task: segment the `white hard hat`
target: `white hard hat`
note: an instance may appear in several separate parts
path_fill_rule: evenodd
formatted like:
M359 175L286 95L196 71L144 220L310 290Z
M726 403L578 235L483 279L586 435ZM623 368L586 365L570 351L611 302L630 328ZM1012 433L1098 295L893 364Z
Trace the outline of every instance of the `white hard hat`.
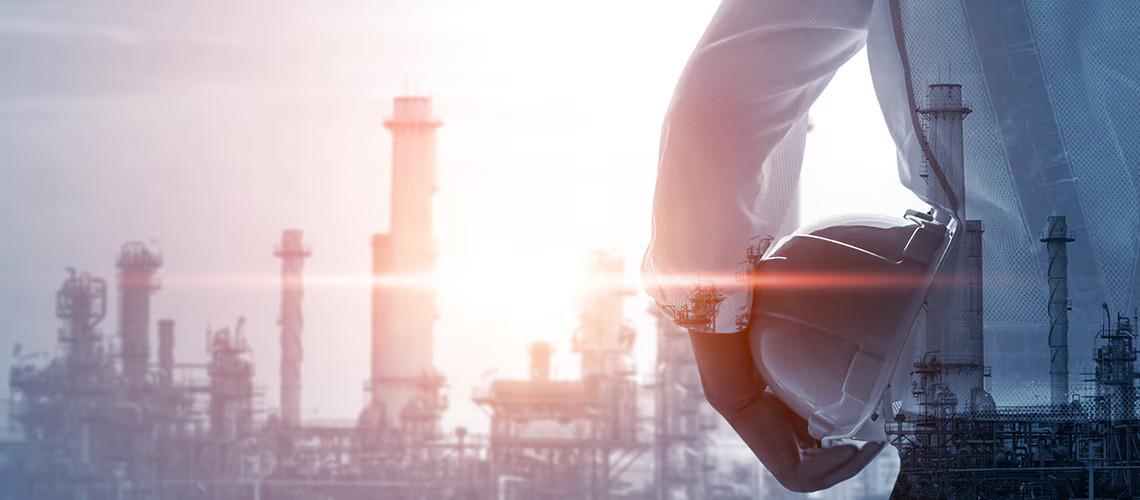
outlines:
M775 243L761 261L756 271L757 288L749 333L754 362L774 393L791 409L807 420L811 435L826 442L854 436L874 412L888 384L932 280L952 240L958 224L952 217L943 222L931 214L910 211L902 218L875 216L844 217L805 227Z

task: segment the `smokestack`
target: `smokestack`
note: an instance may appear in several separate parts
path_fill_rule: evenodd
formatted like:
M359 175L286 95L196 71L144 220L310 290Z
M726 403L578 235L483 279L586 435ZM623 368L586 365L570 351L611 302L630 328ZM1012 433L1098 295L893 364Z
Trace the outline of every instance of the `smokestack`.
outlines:
M162 263L161 254L141 242L127 242L122 248L117 260L119 293L120 297L119 333L123 375L131 387L139 387L145 384L148 370L149 354L150 295L161 287L154 275Z
M982 246L983 225L981 220L966 220L963 246L965 261L964 269L967 280L966 284L969 288L969 299L967 303L969 335L967 339L969 343L969 352L974 353L979 360L984 359L983 328L983 255Z
M966 213L963 136L963 120L972 110L963 104L962 87L958 84L943 83L929 85L927 93L926 106L917 111L924 117L927 128L925 136L935 163L945 177L949 190L937 178L931 179L928 168L921 174L927 178L928 196L933 204L949 208L951 200L958 200L958 219L965 219Z
M390 221L388 233L373 235L372 364L370 386L372 415L394 422L398 420L408 402L423 393L422 380L433 375L433 327L436 315L434 283L430 282L436 266L436 251L432 231L432 198L436 188L436 132L441 123L433 114L430 96L405 96L395 98L393 115L384 123L392 135L392 157Z
M303 327L302 302L303 296L303 270L304 260L312 254L303 243L303 234L301 230L283 230L281 240L274 254L282 260L282 282L279 324L281 335L281 380L280 395L281 413L283 424L288 427L300 426L301 402L301 366L303 355L302 331Z
M530 351L531 371L531 379L538 381L548 381L550 378L550 367L552 348L550 344L546 342L536 342L532 344Z
M175 321L171 319L163 319L158 321L158 352L159 380L161 385L168 387L173 386L174 356L175 339L174 334Z
M951 199L957 202L957 218L965 223L965 234L955 240L944 259L937 279L927 295L926 350L937 353L943 368L943 379L960 403L973 407L975 400L982 402L991 398L984 394L984 348L981 315L981 221L965 221L966 209L963 139L963 120L971 111L963 102L961 85L943 83L928 86L926 106L917 111L924 117L926 126L925 136L934 157L928 160L934 163L921 173L927 180L929 201L938 207L951 207ZM935 164L941 172L948 186L944 186L939 179L929 177Z
M966 296L963 302L965 309L967 335L966 339L964 365L976 367L974 371L970 372L967 384L969 388L969 409L977 411L993 409L994 405L993 399L984 389L985 379L984 309L983 238L983 225L981 220L965 220L964 242L961 249L964 253L963 270L966 281L964 291Z
M1049 296L1048 311L1050 326L1048 339L1051 359L1050 370L1051 392L1051 401L1053 405L1067 404L1069 395L1068 380L1068 318L1069 302L1067 286L1067 244L1075 240L1067 229L1066 216L1048 216L1043 234L1040 241L1046 243L1048 256L1048 274Z

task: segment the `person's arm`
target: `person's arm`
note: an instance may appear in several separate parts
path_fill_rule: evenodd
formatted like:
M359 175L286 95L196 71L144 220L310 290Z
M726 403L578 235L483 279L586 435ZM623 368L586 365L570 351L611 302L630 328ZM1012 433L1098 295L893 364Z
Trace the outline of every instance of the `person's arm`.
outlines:
M767 390L754 365L747 337L753 284L736 280L748 248L755 239L777 234L794 202L808 109L840 66L864 46L873 0L725 0L693 53L679 81L663 127L653 214L653 238L641 268L648 291L675 321L689 329L706 397L774 476L789 489L805 492L827 488L858 473L883 448L882 443L870 443L861 449L849 445L820 449L807 432L807 424Z
M678 312L691 305L688 297L697 285L714 285L723 296L711 318L690 317L686 327L700 331L729 333L745 329L751 300L751 287L735 279L749 246L758 238L777 235L786 215L794 206L808 109L838 68L864 46L872 0L726 0L719 8L680 77L663 126L653 213L653 236L641 268L648 292L677 319Z

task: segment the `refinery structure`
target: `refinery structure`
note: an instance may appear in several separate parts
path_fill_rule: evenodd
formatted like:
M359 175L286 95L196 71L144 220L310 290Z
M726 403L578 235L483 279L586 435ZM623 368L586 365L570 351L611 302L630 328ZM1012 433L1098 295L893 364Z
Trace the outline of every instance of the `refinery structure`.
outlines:
M1074 306L1068 292L1069 244L1075 240L1064 214L1052 214L1036 222L1041 228L1038 239L1046 259L1044 275L1037 278L1047 291L1045 300L1031 306L1047 324L1028 350L1048 353L1048 394L1044 401L1028 404L1025 397L1003 402L987 390L992 367L986 365L984 313L986 278L983 274L984 220L964 219L958 244L949 251L940 273L947 278L928 292L924 328L916 328L911 366L903 358L893 383L910 389L911 401L897 401L886 410L888 435L900 454L901 470L894 496L900 498L1132 498L1140 495L1140 421L1135 400L1136 352L1132 344L1138 333L1136 312L1120 312L1103 303L1100 329L1070 333L1069 312ZM963 123L970 110L964 103L960 84L930 84L925 105L921 109L930 155L945 177L950 190L936 189L934 180L927 178L931 200L944 206L959 205L959 214L966 214L971 202L967 193L963 149ZM1086 383L1070 385L1070 334L1093 339L1092 369L1079 374ZM1006 353L999 353L989 361L996 364ZM920 173L928 178L929 167Z
M399 97L385 126L393 136L391 215L387 233L372 235L371 364L364 388L368 399L353 422L306 421L302 416L304 356L304 264L312 254L300 230L285 230L271 255L281 260L279 410L262 412L243 320L205 332L205 359L175 360L175 343L200 336L182 335L174 319L151 317L150 298L161 291L162 253L155 244L131 242L121 247L113 280L69 268L57 292L58 351L49 358L16 351L9 375L9 425L19 432L0 441L0 499L169 500L285 499L727 499L777 495L752 455L731 453L724 444L737 440L705 401L685 326L698 329L713 317L724 296L713 286L697 286L685 307L656 313L655 358L639 378L633 350L638 333L623 316L624 303L633 290L611 286L625 265L619 257L599 252L590 268L578 326L567 347L578 355L580 376L570 379L552 377L551 356L557 345L533 343L528 378L490 380L470 396L490 416L488 429L444 428L442 418L448 408L445 372L433 364L436 246L432 233L432 198L435 191L437 130L442 126L426 96ZM1035 345L1049 360L1047 402L1004 401L992 393L986 347L985 220L962 218L961 233L943 263L944 279L929 292L924 312L892 382L892 394L908 393L901 401L884 401L887 433L901 460L896 498L1125 498L1140 495L1140 427L1135 390L1137 317L1104 306L1100 331L1070 330L1068 279L1069 244L1076 240L1063 213L1041 219L1040 247L1049 262L1039 279L1048 296L1039 306L1042 331ZM922 109L928 149L948 190L930 189L932 202L968 208L962 126L969 112L958 84L931 84ZM879 461L831 498L883 495L871 483L890 483ZM1070 373L1070 338L1094 338L1091 370ZM102 322L111 306L120 312L112 333ZM1070 384L1073 375L1088 383ZM750 262L763 253L750 250Z
M1099 303L1100 327L1078 333L1094 345L1089 370L1070 374L1070 312L1075 306L1069 295L1069 245L1077 240L1064 214L1045 215L1037 240L1045 260L1042 275L1022 280L1040 283L1045 293L1039 304L1017 304L1022 308L1039 312L1039 323L1045 325L1024 352L997 352L997 360L1011 355L1048 360L1046 401L1034 402L1031 388L1004 401L990 393L991 366L986 364L986 278L984 274L984 220L967 218L969 203L965 162L963 123L972 110L964 103L961 84L929 84L924 105L916 110L922 118L924 149L929 161L918 174L927 181L929 200L942 207L956 207L961 223L955 242L947 253L892 380L891 399L884 398L878 415L886 415L887 438L898 451L900 470L892 498L906 499L1049 498L1134 498L1140 495L1140 415L1136 395L1138 318L1135 309L1121 312ZM688 304L670 311L676 323L687 327L708 328L725 296L713 286L694 286ZM745 263L754 264L771 241L765 240L747 253ZM1069 383L1072 375L1083 377L1081 385ZM866 472L851 482L872 480ZM848 489L836 498L858 494ZM930 178L935 169L943 178Z
M448 407L444 374L433 363L435 241L432 235L432 197L435 189L437 119L428 96L396 97L393 112L385 124L393 139L391 217L387 232L372 236L373 268L370 377L363 381L367 400L355 421L308 421L302 418L304 355L304 264L312 254L301 230L285 229L270 256L280 259L279 359L280 409L264 411L243 319L205 332L205 359L175 359L175 343L202 337L181 332L174 319L151 317L150 298L161 291L162 253L155 243L130 242L121 247L114 281L69 268L57 293L58 349L54 358L17 351L10 370L9 437L0 442L0 499L345 500L384 498L467 499L750 498L758 494L762 478L750 457L734 462L718 458L712 448L718 417L705 405L686 332L660 317L657 335L658 353L651 376L638 380L632 352L636 333L622 314L631 291L606 286L623 271L622 259L600 252L589 270L592 284L580 309L580 323L568 348L580 356L580 378L555 380L551 375L552 344L533 344L529 378L491 380L470 397L489 414L489 429L444 428L440 420ZM110 333L102 321L110 307L119 307L118 323Z

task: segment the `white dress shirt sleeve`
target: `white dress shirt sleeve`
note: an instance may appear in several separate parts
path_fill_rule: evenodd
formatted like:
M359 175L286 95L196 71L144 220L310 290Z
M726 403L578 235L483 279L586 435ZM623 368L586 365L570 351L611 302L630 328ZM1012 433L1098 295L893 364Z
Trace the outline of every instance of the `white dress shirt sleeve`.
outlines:
M674 321L692 331L730 333L747 329L752 293L746 272L794 210L808 109L841 65L861 49L865 42L873 0L724 0L682 72L663 126L653 213L653 236L642 265L643 280L648 292Z

